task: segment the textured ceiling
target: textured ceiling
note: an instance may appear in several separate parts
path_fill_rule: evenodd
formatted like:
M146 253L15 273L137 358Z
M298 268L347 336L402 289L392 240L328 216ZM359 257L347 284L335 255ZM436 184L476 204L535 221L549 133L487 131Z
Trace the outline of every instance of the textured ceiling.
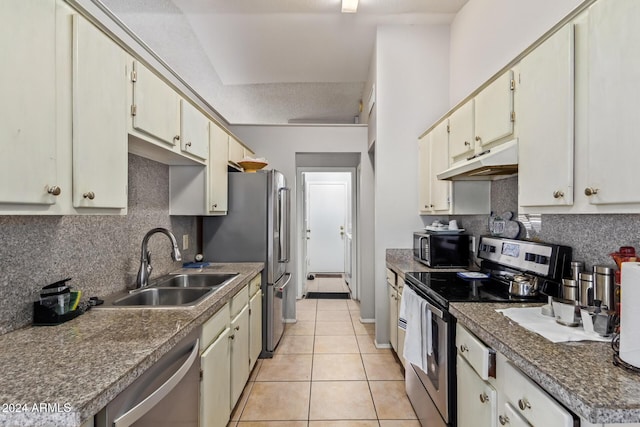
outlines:
M280 124L295 121L353 123L368 73L375 41L376 26L387 24L446 24L468 0L360 0L357 14L341 14L339 0L101 0L108 7L231 123Z

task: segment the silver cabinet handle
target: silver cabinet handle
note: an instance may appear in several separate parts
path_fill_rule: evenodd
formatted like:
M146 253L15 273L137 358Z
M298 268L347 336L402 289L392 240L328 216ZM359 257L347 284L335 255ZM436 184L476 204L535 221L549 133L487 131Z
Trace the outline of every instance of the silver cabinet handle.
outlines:
M231 340L234 340L235 336L235 334L231 334L231 336L230 334L228 338Z
M556 199L564 197L564 193L563 192L558 190L553 192L553 197Z
M505 425L509 423L510 423L509 417L501 415L498 417L501 425Z
M149 396L137 405L125 413L114 420L113 427L126 427L130 426L147 413L171 392L175 387L185 376L190 369L197 358L199 353L199 339L196 339L192 350L188 358L172 376Z
M479 395L479 398L482 403L486 403L489 402L489 396L484 392Z
M471 143L467 141L464 141L464 145L467 146L471 146Z
M191 147L192 145L192 143L190 142L188 142L184 145L187 147Z
M481 141L481 137L480 136L476 136L475 139L477 141Z
M61 188L57 186L50 186L52 187L47 186L46 190L48 194L50 194L54 196L57 196L61 194Z
M235 327L234 330L239 331L240 330L240 326L239 325Z
M95 196L95 193L90 191L83 194L83 198L89 199L90 200L94 200Z
M595 195L598 193L599 189L590 187L586 187L588 188L585 188L584 193L586 196L590 196Z
M531 405L529 401L525 398L523 398L518 400L518 405L521 410L531 409Z
M468 351L469 350L467 346L465 344L461 344L463 345L460 345L460 352L463 353Z

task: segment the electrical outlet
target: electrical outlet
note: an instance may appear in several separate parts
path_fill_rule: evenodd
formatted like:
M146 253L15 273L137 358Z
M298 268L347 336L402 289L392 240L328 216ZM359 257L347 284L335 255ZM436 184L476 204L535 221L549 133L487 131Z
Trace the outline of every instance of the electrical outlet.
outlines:
M475 236L470 236L469 243L469 250L471 253L475 253L476 249L476 243Z
M182 244L182 250L187 250L189 246L189 236L186 234L182 236L183 243Z

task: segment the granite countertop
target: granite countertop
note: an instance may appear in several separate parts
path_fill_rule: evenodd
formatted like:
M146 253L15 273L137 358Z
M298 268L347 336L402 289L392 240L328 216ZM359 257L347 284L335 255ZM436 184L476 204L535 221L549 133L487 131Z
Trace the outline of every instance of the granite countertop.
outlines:
M431 268L415 260L413 256L413 249L386 249L386 263L387 267L404 277L405 273L410 272L454 272L465 271L465 269L457 268L459 269Z
M0 425L13 426L79 426L95 414L182 339L212 316L253 277L265 267L263 263L216 263L201 270L185 269L177 271L191 273L226 272L241 273L234 280L194 307L182 309L141 309L91 310L73 320L57 326L28 327L0 336L0 385Z
M570 410L592 423L640 423L640 374L613 365L612 361L613 351L609 343L593 342L552 343L536 333L530 332L496 311L499 308L515 307L515 304L485 303L450 303L450 310L460 323L476 335L488 345L503 354L532 379Z

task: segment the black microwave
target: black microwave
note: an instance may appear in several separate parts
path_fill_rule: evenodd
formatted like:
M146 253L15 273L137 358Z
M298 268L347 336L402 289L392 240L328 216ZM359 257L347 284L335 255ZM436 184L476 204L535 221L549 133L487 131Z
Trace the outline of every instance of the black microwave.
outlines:
M425 231L423 232L415 232L413 236L413 255L416 260L432 268L468 268L469 264L469 247L470 235L459 233L454 234L442 233L433 233Z

